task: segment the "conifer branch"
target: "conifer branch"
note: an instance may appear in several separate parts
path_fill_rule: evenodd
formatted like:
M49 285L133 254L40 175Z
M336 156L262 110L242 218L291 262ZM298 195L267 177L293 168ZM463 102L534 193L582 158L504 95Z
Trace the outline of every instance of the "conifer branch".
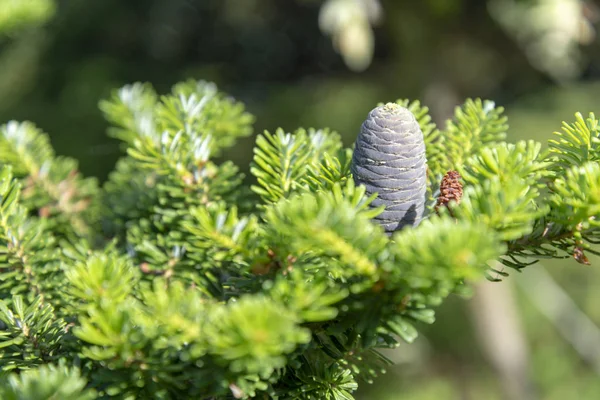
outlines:
M19 204L20 186L13 177L10 167L4 167L0 172L0 279L4 282L0 283L0 298L10 301L11 296L18 294L24 294L30 300L37 296L43 301L54 297L51 293L60 291L60 287L56 287L56 283L49 281L49 278L58 273L57 257L53 238L46 229L42 221L33 221L28 219L25 208ZM54 301L61 301L55 297Z
M111 125L108 133L122 141L126 153L102 189L74 174L75 163L55 156L46 136L29 123L10 123L0 128L0 253L0 370L9 375L0 382L0 396L32 397L34 387L73 398L280 398L350 400L361 381L370 382L389 363L378 351L414 341L419 332L417 322L434 323L436 307L452 294L464 294L473 280L508 276L496 263L520 270L540 259L573 256L581 263L588 262L587 255L600 253L600 159L598 122L592 114L585 120L580 115L553 138L547 153L534 141L504 142L507 124L501 108L488 101L468 99L441 131L432 123L426 106L403 99L369 116L360 149L343 148L338 134L326 129L266 132L257 137L251 172L257 183L248 187L233 162L218 163L212 158L251 132L252 118L239 103L206 82L189 81L174 86L170 94L161 97L147 84L132 84L117 91L100 105ZM430 208L422 221L400 227L393 216L407 214L410 204L425 208L424 184ZM82 236L83 225L96 232L100 211L105 236L111 241L103 246ZM397 226L388 233L373 220L379 215ZM360 185L351 171L358 171L368 185ZM425 180L425 156L430 169ZM386 178L392 170L402 172Z
M23 187L23 199L30 209L37 212L40 217L53 221L57 218L49 218L56 215L64 216L65 220L61 225L64 235L68 237L73 233L78 237L88 237L92 233L89 226L93 217L92 199L97 190L95 179L82 179L77 170L77 163L73 160L66 158L56 157L47 136L31 123L19 123L12 121L0 128L0 157L3 165L10 165L13 169L15 176L22 179Z

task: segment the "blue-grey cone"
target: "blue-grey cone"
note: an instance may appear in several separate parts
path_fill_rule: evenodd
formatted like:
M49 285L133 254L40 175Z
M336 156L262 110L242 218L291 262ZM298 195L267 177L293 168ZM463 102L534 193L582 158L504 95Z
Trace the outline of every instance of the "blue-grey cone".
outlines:
M378 193L377 199L372 203L372 207L385 206L385 211L374 219L390 234L408 225L415 226L420 222L425 208L426 184L426 160L424 139L417 120L409 110L396 104L389 103L372 110L363 124L356 140L351 169L356 184L365 186L368 195Z

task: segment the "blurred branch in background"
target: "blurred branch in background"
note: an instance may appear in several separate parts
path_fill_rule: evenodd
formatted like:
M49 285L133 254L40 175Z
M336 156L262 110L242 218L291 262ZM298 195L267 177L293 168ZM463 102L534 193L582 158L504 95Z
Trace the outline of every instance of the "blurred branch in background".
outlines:
M499 284L495 282L489 282L481 283L475 286L475 296L469 303L478 338L484 353L497 372L499 380L506 399L532 400L537 398L536 391L529 372L529 351L526 336L521 326L519 309L513 291L513 281L508 279Z
M0 72L0 94L0 110L12 104L18 102L23 94L35 84L35 77L39 66L44 40L39 28L54 16L57 8L53 0L0 0Z
M593 368L596 374L600 375L600 330L594 323L577 305L571 298L554 280L540 264L535 268L531 268L524 272L517 281L522 288L523 292L550 321L563 338L570 343L584 361Z
M523 49L532 66L545 73L558 82L563 82L578 77L586 65L583 61L580 46L589 44L595 39L595 31L592 24L598 20L598 9L592 4L582 0L535 0L529 1L507 0L490 0L489 9L492 16Z
M8 34L13 34L19 30L34 25L39 25L50 19L55 14L55 4L53 0L0 0L0 36Z
M35 86L36 76L40 66L40 60L43 49L44 41L42 36L39 31L35 30L22 35L8 43L0 55L0 92L2 95L0 98L0 109L4 109L21 100L22 96Z
M580 75L586 64L580 49L580 45L588 45L596 38L593 23L598 20L598 11L596 6L589 2L582 0L489 0L488 6L491 16L517 43L524 51L532 66L560 82L571 80ZM368 68L372 61L375 47L373 27L381 21L385 11L378 0L326 0L322 5L319 16L319 26L322 32L332 38L334 47L350 70L357 72L363 71Z
M334 47L344 60L349 69L358 72L365 70L371 63L375 46L372 26L380 22L382 15L382 9L379 0L327 0L321 8L319 16L319 26L322 32L332 37Z

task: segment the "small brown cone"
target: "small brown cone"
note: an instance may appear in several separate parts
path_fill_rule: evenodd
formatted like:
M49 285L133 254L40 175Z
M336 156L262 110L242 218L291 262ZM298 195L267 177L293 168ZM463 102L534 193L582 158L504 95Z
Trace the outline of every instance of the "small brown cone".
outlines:
M463 194L463 190L462 185L460 181L461 177L457 171L452 170L447 172L444 176L440 185L440 191L435 208L436 213L439 213L439 208L443 206L448 207L448 203L451 201L454 201L459 204Z

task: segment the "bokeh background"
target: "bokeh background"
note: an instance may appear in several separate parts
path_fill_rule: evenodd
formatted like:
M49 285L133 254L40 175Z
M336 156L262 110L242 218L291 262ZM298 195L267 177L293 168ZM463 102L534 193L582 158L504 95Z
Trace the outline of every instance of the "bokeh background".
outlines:
M600 8L595 2L579 0L67 0L0 0L0 123L13 119L34 121L49 134L58 153L78 158L83 173L105 179L120 154L119 145L105 135L106 126L96 104L116 87L136 81L148 81L164 93L176 82L188 78L209 80L242 101L257 118L255 133L280 127L290 131L300 126L331 127L339 132L350 146L364 117L375 104L400 98L419 99L430 107L434 119L441 124L466 97L491 98L508 111L511 141L526 139L544 141L577 111L586 114L597 110L600 93L600 43L597 36ZM569 259L549 261L512 276L502 284L483 283L474 288L473 299L452 298L439 309L437 323L423 327L420 339L386 355L397 363L371 385L362 385L359 399L600 399L600 259L592 258L592 266L582 266ZM252 157L253 138L248 138L224 155L245 169Z

